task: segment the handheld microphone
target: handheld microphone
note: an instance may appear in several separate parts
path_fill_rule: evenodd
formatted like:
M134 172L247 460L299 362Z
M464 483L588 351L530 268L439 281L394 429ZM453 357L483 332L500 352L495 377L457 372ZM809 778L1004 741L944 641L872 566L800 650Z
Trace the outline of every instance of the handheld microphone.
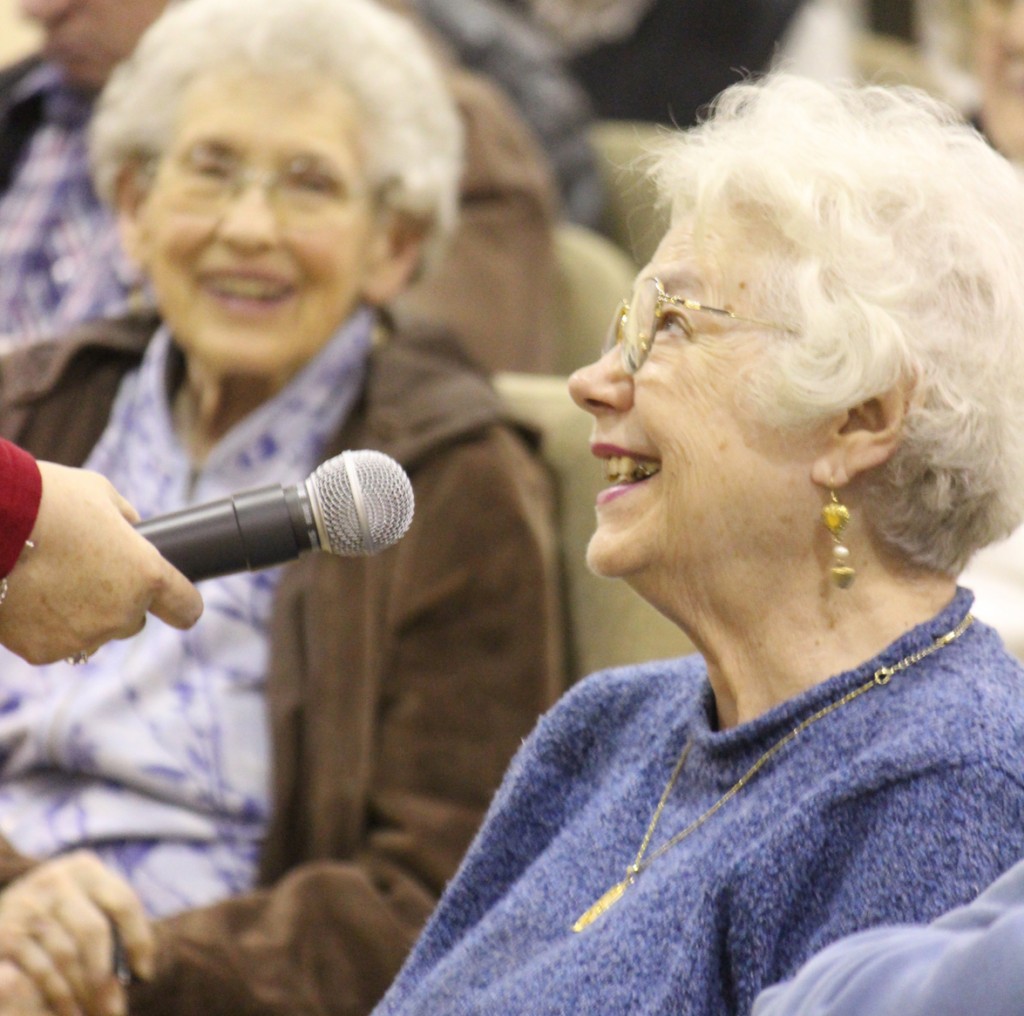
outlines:
M156 546L160 553L193 582L247 570L257 570L295 559L306 550L323 550L343 556L373 555L398 541L410 526L414 505L412 486L403 469L391 457L375 451L347 451L321 464L306 480L293 486L272 485L238 493L230 497L142 521L134 528Z

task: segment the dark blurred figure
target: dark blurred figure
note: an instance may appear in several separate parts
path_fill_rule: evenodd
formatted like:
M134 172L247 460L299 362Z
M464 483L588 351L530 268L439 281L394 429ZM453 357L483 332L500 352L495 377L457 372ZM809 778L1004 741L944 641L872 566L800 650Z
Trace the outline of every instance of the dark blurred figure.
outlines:
M779 42L804 0L506 0L526 10L564 43L571 55L569 65L588 92L600 118L642 120L687 125L694 122L701 107L745 72L766 69Z
M520 12L499 0L408 0L430 29L439 34L463 66L490 78L506 92L536 136L550 162L560 191L563 215L571 221L594 227L600 222L603 199L595 154L587 134L594 117L593 108L585 90L569 68L564 54L549 34Z

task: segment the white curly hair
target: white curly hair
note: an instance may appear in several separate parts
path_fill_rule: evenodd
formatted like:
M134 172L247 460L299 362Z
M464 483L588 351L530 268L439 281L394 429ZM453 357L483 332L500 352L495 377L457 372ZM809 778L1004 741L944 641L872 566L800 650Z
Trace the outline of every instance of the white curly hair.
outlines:
M914 563L957 575L975 550L1010 533L1024 518L1024 188L1016 170L952 109L923 92L905 87L826 85L781 71L731 86L719 96L702 124L667 138L652 156L651 171L675 221L694 222L696 236L723 237L765 266L750 295L760 317L792 324L792 331L767 333L764 354L748 377L749 390L764 420L777 426L801 426L857 405L909 381L913 393L900 446L891 460L869 477L864 511L877 534Z
M173 137L180 98L191 81L227 65L242 65L265 73L325 75L352 96L361 112L370 186L380 188L386 205L428 224L432 252L455 226L463 153L463 135L459 114L428 43L407 19L368 0L191 0L171 4L144 34L131 57L117 67L99 97L90 132L90 158L97 192L112 203L116 182L126 166L160 157Z

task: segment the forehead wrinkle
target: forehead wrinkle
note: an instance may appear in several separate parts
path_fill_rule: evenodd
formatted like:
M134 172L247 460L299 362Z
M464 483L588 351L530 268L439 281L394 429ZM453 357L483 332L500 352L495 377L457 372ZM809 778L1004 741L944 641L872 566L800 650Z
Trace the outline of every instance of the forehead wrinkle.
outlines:
M163 155L179 157L199 145L212 145L230 150L229 154L276 168L294 158L310 158L324 163L351 185L364 170L363 127L358 107L345 89L315 73L264 73L245 67L229 67L208 72L192 81L181 97L175 126ZM296 102L300 113L282 128L275 119L253 114L268 98L277 107ZM237 117L225 112L235 100L241 111Z

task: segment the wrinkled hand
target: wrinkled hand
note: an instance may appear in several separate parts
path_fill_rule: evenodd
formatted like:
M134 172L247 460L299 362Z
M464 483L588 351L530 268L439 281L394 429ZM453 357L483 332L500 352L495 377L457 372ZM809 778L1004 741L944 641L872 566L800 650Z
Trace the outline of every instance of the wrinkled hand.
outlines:
M91 652L110 639L130 637L142 629L148 612L177 628L189 628L202 613L202 599L195 587L131 527L139 518L132 506L98 473L39 462L43 482L41 507L31 537L34 547L25 549L8 579L8 596L0 608L0 642L31 663L48 663L83 651Z
M112 964L115 924L133 972L147 978L153 970L155 944L152 930L137 896L127 883L90 852L80 851L45 862L14 881L0 895L0 1016L23 1012L16 1008L8 1008L3 986L10 981L12 991L24 997L25 1014L45 1012L63 1016L121 1016L127 1011L124 990L116 978Z

